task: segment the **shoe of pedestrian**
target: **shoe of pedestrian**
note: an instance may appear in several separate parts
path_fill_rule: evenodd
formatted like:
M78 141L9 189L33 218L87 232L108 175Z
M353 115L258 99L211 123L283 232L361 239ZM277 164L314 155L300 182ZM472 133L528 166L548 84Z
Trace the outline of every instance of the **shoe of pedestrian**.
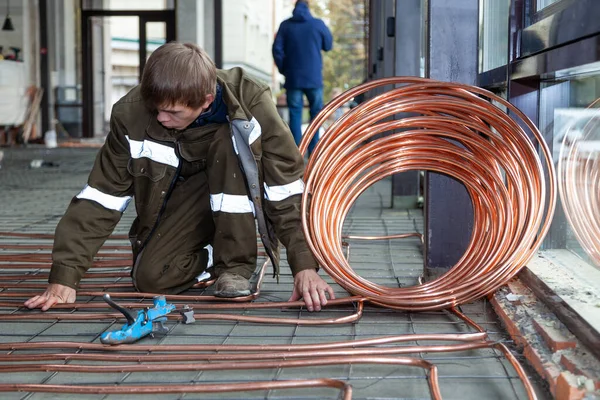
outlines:
M231 298L246 296L250 295L250 284L249 280L238 274L226 272L219 276L215 284L214 295L218 297Z

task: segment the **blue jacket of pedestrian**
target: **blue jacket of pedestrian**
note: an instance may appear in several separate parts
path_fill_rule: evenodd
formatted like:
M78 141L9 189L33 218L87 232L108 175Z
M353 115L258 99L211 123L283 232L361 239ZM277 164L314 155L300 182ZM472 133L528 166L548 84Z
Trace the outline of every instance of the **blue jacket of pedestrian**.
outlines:
M275 62L280 73L285 76L285 89L307 89L323 87L321 50L326 51L332 50L333 38L330 31L322 20L312 16L306 3L298 2L293 11L292 17L282 22L277 33L272 50Z

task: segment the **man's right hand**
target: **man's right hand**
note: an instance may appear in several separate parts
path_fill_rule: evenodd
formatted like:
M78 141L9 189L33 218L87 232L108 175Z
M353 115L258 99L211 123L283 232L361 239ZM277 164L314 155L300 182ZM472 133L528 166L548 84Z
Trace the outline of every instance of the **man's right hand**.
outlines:
M24 303L25 306L31 309L41 307L42 312L47 310L56 304L65 303L74 303L76 298L76 290L67 286L50 283L43 294L31 298Z

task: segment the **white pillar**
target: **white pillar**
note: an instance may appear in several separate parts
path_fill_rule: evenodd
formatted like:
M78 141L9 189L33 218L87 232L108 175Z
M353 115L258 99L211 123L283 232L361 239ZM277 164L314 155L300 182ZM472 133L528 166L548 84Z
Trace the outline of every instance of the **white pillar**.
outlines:
M176 15L176 36L178 41L195 43L207 51L210 56L214 58L214 0L181 0L177 2Z

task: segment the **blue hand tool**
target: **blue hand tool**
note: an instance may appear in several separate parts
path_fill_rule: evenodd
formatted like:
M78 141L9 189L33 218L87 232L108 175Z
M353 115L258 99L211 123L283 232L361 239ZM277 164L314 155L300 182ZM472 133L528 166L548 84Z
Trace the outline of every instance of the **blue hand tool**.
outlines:
M110 344L112 345L133 343L142 338L155 333L162 334L168 333L168 329L163 324L167 319L167 315L176 309L175 305L167 303L165 296L158 296L154 297L153 302L154 307L141 310L136 313L132 310L121 306L112 300L109 294L105 293L103 298L110 306L124 315L128 322L119 330L104 332L100 337L100 341L104 344ZM182 310L177 310L183 315L184 323L188 324L194 322L193 310L186 305Z

